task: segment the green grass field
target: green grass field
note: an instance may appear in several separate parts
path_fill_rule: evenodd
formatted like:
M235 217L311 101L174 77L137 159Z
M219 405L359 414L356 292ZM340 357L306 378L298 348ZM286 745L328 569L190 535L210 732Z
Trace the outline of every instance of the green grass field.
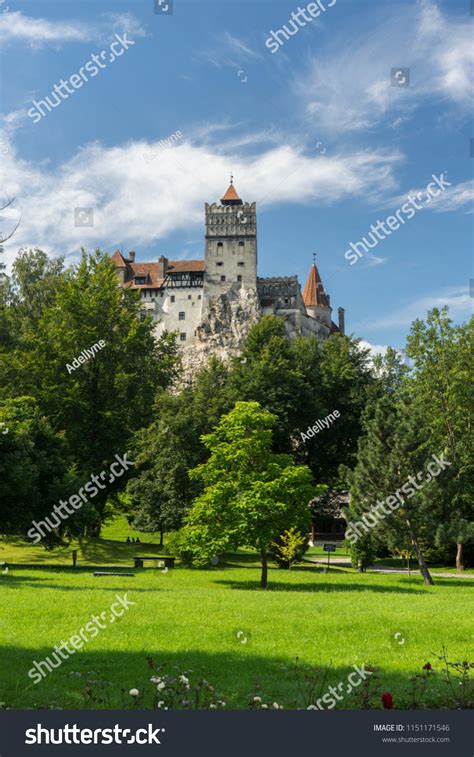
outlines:
M253 694L289 708L304 705L297 693L294 671L295 658L329 676L320 693L325 693L329 684L344 681L355 664L377 668L372 705L379 706L380 692L391 691L397 706L408 706L410 680L428 660L440 671L434 656L445 644L450 660L468 659L472 646L473 580L438 578L434 587L425 587L419 577L356 572L348 568L336 568L327 574L318 566L304 565L289 572L271 568L268 591L259 590L259 566L250 550L228 556L225 563L208 570L136 571L135 577L95 577L90 573L73 573L48 570L13 569L0 575L2 677L0 685L0 700L8 707L62 707L130 707L129 688L146 689L149 704L153 693L146 657L192 672L191 679L204 676L224 698L228 708L244 708ZM27 675L33 663L51 655L55 645L77 633L94 615L109 611L116 594L125 594L136 604L36 685ZM116 533L105 532L105 538L82 543L80 559L131 566L130 554L156 554L158 550L152 543L130 546L109 537L120 532L116 523ZM70 562L70 549L47 553L13 539L2 543L1 560L32 562ZM432 673L422 705L449 705L447 688L439 672ZM346 696L338 706L347 709L361 706L358 691ZM100 694L101 702L84 700L86 686Z

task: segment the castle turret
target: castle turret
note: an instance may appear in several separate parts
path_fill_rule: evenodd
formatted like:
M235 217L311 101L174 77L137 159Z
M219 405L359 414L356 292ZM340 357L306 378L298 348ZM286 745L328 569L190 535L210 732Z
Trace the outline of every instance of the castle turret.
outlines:
M205 204L205 271L203 297L204 304L207 308L219 295L231 289L243 288L256 290L257 281L256 203L243 202L236 190L231 176L230 185L219 203Z
M315 260L310 269L310 270L303 294L303 299L308 315L315 319L320 321L331 328L331 315L332 309L330 305L330 298L325 292L324 288Z

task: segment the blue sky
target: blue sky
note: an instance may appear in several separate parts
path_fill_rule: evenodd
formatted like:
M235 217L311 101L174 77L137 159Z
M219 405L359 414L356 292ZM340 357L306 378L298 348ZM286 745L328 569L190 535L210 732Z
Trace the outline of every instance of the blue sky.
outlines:
M472 273L472 177L473 29L468 0L320 0L321 11L312 19L308 3L268 0L174 1L173 14L155 13L153 0L61 2L6 0L0 4L0 40L2 47L0 155L4 196L15 197L14 205L2 214L1 231L4 235L21 215L17 235L5 246L10 261L20 245L45 249L51 255L65 254L73 261L81 248L136 250L138 260L152 260L162 253L172 259L204 257L204 203L219 200L227 187L231 169L241 198L258 203L259 276L298 274L303 286L314 254L333 307L345 306L347 329L374 345L402 347L411 319L424 316L430 307L449 303L454 320L463 322L473 309L468 287ZM350 246L402 206L410 192L424 191L435 173L451 185L352 265L344 255ZM31 117L32 103L51 95L54 85L79 75L70 95L40 119ZM93 226L74 226L75 208L93 208ZM295 33L272 52L268 36L285 26ZM410 68L409 87L391 86L391 71L400 68ZM125 34L130 45L111 63L109 44ZM106 50L106 66L92 77L84 65ZM178 133L172 146L159 150L159 141ZM298 8L306 11L292 27L289 21Z

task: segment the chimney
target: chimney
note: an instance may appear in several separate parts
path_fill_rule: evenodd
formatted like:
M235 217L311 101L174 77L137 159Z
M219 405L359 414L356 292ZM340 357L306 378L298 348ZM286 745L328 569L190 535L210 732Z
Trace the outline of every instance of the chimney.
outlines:
M344 308L340 307L338 309L338 316L339 330L342 335L346 334L345 333L345 312Z
M158 262L159 264L159 277L163 280L166 276L169 260L165 256L161 255Z
M134 263L135 261L135 251L130 251L129 254L129 262Z

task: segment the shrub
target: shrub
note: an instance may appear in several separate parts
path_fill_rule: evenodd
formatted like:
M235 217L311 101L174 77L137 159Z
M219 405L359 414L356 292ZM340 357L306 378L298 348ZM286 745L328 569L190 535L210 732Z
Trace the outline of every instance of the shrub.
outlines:
M375 551L370 536L365 536L361 537L351 546L350 550L352 565L355 568L359 567L363 570L373 564L375 557Z
M290 569L293 564L300 561L308 548L308 537L293 527L285 531L277 540L272 543L270 553L272 558L280 568L286 569Z

